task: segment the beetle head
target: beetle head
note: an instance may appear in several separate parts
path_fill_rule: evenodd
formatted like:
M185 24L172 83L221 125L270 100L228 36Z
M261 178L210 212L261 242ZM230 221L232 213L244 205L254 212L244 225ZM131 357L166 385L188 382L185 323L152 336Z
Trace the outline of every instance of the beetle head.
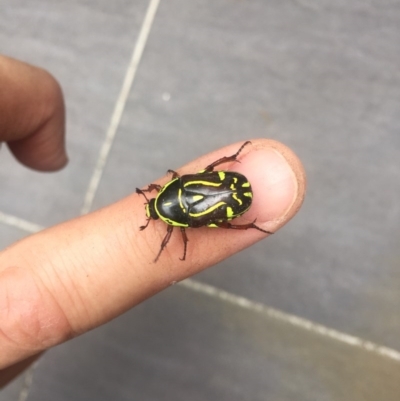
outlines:
M146 213L147 217L155 220L159 218L159 217L155 209L155 198L151 198L146 205Z

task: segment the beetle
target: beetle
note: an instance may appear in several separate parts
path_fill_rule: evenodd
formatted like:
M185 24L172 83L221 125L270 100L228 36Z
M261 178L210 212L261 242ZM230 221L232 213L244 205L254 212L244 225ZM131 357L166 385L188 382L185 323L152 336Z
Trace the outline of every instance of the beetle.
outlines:
M235 154L218 159L196 174L187 174L181 176L173 170L168 170L168 174L172 174L172 179L163 186L156 184L151 184L145 189L136 188L136 193L145 197L146 201L145 205L147 220L146 225L140 226L140 230L147 228L151 220L161 220L167 224L167 232L163 240L159 251L153 262L157 262L162 252L170 240L174 227L180 227L184 248L182 262L186 257L188 239L186 233L186 228L217 227L228 229L246 230L252 228L268 234L273 233L262 229L254 224L256 220L251 223L238 225L230 223L230 221L244 214L251 207L253 196L251 185L245 176L237 172L229 171L214 171L214 168L224 163L236 161L245 146L250 145L251 141L246 141ZM144 192L159 191L155 198L148 199Z

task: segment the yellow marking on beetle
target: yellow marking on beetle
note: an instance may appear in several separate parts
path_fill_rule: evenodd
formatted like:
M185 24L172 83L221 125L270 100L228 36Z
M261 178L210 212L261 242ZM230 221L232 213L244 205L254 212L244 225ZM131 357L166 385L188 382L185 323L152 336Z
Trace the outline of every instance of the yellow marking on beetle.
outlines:
M186 213L186 210L182 202L182 190L183 189L179 188L178 193L178 197L180 206L184 213Z
M234 215L233 210L232 208L228 206L226 210L228 220L229 219L231 219Z
M147 203L146 206L146 215L149 219L150 218L150 214L149 203Z
M218 227L215 223L211 223L206 226L208 227L215 228L219 228Z
M168 206L172 204L172 202L165 202L164 201L163 206Z
M230 186L230 189L234 191L236 190L236 186L234 185L238 182L238 178L237 177L233 177L233 182Z
M252 198L253 196L252 192L245 192L247 193L243 193L243 195L248 197Z
M188 224L176 222L166 217L165 217L161 214L160 213L157 207L157 202L155 202L155 209L157 214L162 221L169 225L183 227L188 227ZM150 217L149 215L148 217Z
M197 184L209 186L219 187L222 183L217 183L206 181L200 180L196 180L198 181L192 181L188 182L183 186L186 187L192 185L197 185Z
M210 213L221 206L226 204L226 203L221 201L209 208L202 212L198 213L190 213L188 214L192 217L199 217L207 214Z
M225 178L225 172L221 171L218 171L219 178L222 180L226 179Z
M202 195L194 195L193 197L193 201L195 202L203 199L205 197Z
M172 180L163 186L159 192L158 191L157 197L158 197L173 183L179 179L180 178L176 178Z
M159 213L157 206L157 202L155 202L155 209L157 214L162 221L169 225L183 227L188 227L188 224L176 222L168 218L163 216L163 215Z
M242 205L242 203L243 203L241 199L237 197L237 193L233 193L232 197L240 204L238 205Z
M242 187L250 187L250 183L248 182L246 182L242 184Z
M190 225L186 224L179 223L167 218L164 218L160 216L160 217L166 224L171 225L177 227L187 227Z

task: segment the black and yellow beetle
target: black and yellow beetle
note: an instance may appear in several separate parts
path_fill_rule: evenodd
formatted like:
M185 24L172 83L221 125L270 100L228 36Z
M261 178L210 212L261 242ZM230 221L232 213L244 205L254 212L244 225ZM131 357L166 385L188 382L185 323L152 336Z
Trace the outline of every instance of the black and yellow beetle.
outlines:
M250 208L253 196L252 188L246 177L239 173L230 171L214 171L214 167L227 162L236 161L238 156L245 146L252 143L247 140L234 155L221 158L209 165L203 170L196 174L180 175L171 169L167 171L172 175L172 179L163 186L156 184L150 184L147 189L143 190L136 188L136 192L144 196L146 200L146 210L147 224L139 228L143 231L148 225L150 221L160 219L168 225L167 233L163 240L159 251L154 261L156 262L169 241L174 227L180 228L184 245L184 254L181 260L185 260L188 239L186 235L186 228L197 228L202 226L244 230L254 228L265 233L271 234L273 233L262 229L254 224L255 220L251 223L239 225L231 224L229 221L242 215ZM148 199L145 193L156 189L159 194L154 198Z

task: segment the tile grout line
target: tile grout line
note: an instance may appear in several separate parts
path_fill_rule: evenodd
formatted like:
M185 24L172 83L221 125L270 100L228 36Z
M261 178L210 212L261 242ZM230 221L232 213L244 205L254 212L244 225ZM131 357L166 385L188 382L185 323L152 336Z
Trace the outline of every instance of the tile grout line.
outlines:
M159 4L160 0L150 0L148 8L140 30L124 80L121 90L117 99L105 139L99 153L96 165L87 189L81 211L81 215L89 212L92 206L104 169L107 160L121 120L130 91L136 75L137 70L143 54L147 41Z
M0 211L0 222L10 226L15 227L23 231L30 233L35 233L40 231L46 228L39 225L15 216L8 214L4 213Z
M374 343L358 337L338 331L298 316L287 313L268 306L225 291L213 286L191 279L187 279L177 284L183 287L211 297L234 305L245 309L250 310L303 329L308 331L364 350L395 361L400 363L400 352L394 349Z
M26 401L27 398L29 394L29 390L31 386L32 385L34 372L37 367L39 363L39 360L36 360L26 371L24 381L21 390L19 394L18 401Z
M249 299L223 290L213 286L191 279L187 279L176 284L188 289L234 305L284 322L322 336L328 337L332 339L364 350L395 361L400 363L400 351L351 335L332 329L301 317L284 312L255 301ZM25 232L32 233L37 232L45 228L36 224L2 212L0 210L0 222L7 225L18 228Z

